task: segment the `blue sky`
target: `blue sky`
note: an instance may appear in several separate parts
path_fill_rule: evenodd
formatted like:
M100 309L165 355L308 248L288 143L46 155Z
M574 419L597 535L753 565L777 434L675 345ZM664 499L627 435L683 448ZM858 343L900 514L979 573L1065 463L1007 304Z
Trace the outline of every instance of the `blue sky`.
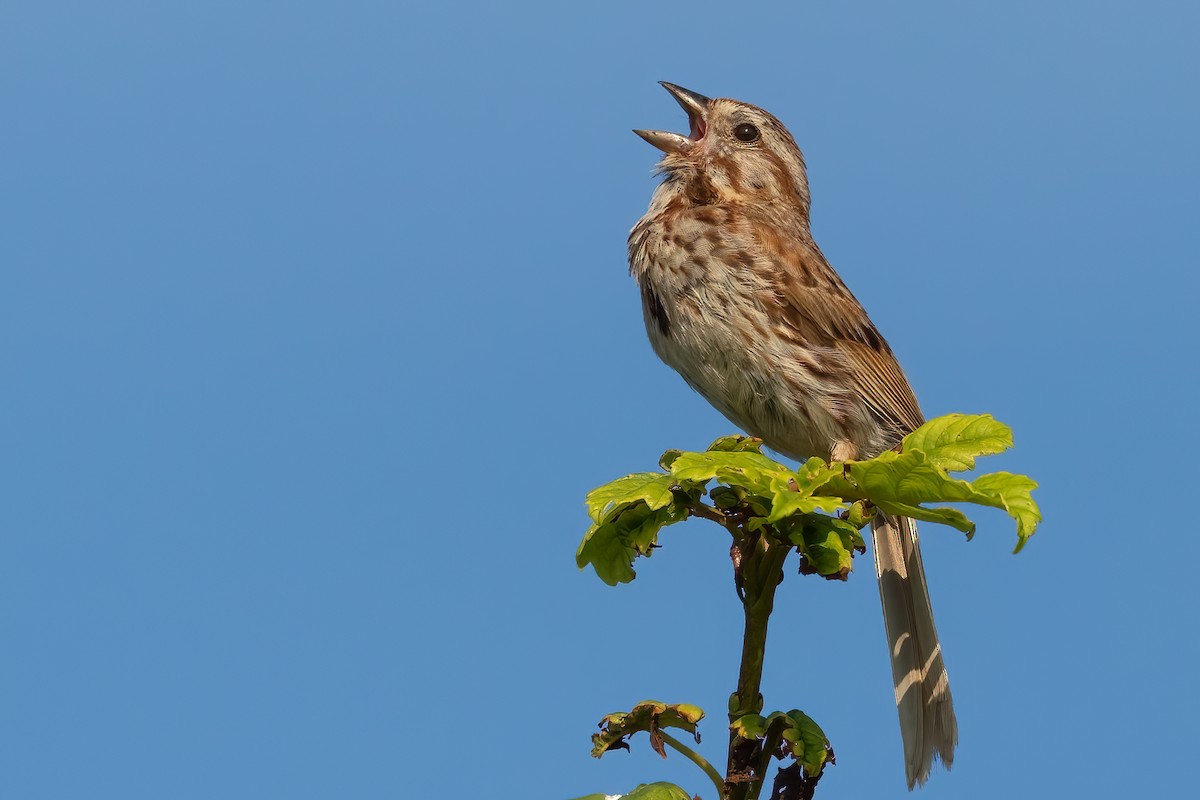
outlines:
M1016 429L1017 448L991 466L1036 476L1046 524L1019 557L1007 517L981 512L976 540L926 525L926 565L962 730L955 771L934 776L923 797L955 797L1180 795L1192 789L1197 641L1191 461L1196 450L1197 140L1198 11L1188 2L814 3L715 4L59 3L49 0L6 9L0 32L1 141L0 478L0 795L24 798L572 797L665 778L704 793L704 779L680 758L661 762L642 741L597 763L587 753L598 717L648 697L704 706L707 754L721 759L722 711L734 680L740 631L722 534L698 523L670 530L633 585L610 589L572 564L588 488L652 464L666 447L699 448L732 428L650 353L625 260L625 234L649 201L655 153L630 128L685 128L684 117L656 80L761 104L788 124L809 159L815 237L898 352L927 413L990 412ZM864 564L846 585L790 578L781 589L764 682L769 707L802 707L824 725L839 754L817 797L906 795L876 588Z

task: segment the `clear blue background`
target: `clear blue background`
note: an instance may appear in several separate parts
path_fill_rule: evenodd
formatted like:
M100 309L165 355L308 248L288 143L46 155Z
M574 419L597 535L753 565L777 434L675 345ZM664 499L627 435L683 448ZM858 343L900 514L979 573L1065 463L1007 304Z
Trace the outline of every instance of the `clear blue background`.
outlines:
M686 128L658 79L763 105L789 125L809 158L816 237L900 355L927 413L990 412L1016 428L1018 448L992 465L1035 475L1046 525L1019 557L1005 516L982 511L976 541L927 525L925 554L963 736L954 772L935 775L923 798L1182 796L1194 788L1197 635L1195 494L1200 49L1196 5L1187 2L430 4L373 2L39 3L7 6L0 25L0 376L0 796L15 798L570 797L668 778L708 797L712 790L682 758L660 761L642 741L597 763L587 752L597 718L648 697L704 705L707 753L719 761L741 630L722 533L699 522L671 530L633 585L610 589L572 564L588 488L652 464L666 447L699 448L732 428L650 353L625 261L625 235L652 193L654 153L630 127ZM818 797L906 796L876 589L864 562L847 585L790 578L781 589L764 683L769 707L804 708L825 725L839 756Z

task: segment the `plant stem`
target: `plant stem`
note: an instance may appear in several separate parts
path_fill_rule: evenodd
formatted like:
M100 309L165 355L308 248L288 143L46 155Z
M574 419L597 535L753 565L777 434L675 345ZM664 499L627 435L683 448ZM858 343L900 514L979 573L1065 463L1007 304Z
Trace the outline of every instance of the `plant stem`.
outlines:
M768 625L776 589L783 577L782 567L791 547L772 541L763 531L746 539L742 555L742 572L745 582L745 595L743 599L745 622L743 648L736 693L730 698L729 716L731 724L744 715L761 713L763 706L761 683ZM762 776L754 774L759 762L756 752L747 749L748 742L731 731L724 797L728 800L750 800L762 786Z
M713 521L725 527L728 527L728 519L724 512L697 500L688 507L693 515Z
M769 732L765 738L761 754L754 768L755 775L748 793L748 800L756 800L760 795L767 771L770 766L773 755L779 747L782 734L778 731Z
M724 781L716 769L703 757L664 731L659 728L658 733L662 741L689 759L704 771L717 789L718 797L722 796L724 789Z

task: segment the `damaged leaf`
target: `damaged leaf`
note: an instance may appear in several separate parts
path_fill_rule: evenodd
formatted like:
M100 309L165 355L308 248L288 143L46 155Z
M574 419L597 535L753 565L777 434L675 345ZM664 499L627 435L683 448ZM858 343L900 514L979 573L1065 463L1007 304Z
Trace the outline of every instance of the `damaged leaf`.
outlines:
M693 705L685 704L667 704L655 701L643 701L627 712L618 712L607 715L600 722L600 731L592 736L592 755L598 758L608 751L622 746L625 738L639 732L650 734L652 747L665 759L665 751L658 733L661 728L677 728L691 734L698 742L697 724L704 716L703 710Z

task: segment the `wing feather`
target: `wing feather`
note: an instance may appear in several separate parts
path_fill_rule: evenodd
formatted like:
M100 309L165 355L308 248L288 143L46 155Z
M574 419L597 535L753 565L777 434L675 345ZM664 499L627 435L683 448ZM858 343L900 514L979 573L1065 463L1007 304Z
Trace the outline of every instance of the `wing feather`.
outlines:
M923 417L912 389L889 345L872 323L863 307L829 264L810 237L780 237L777 228L765 220L753 225L753 238L761 245L765 259L759 262L775 266L779 318L794 330L798 341L810 347L831 349L841 357L835 360L843 365L847 382L888 434L886 438L893 443L923 423Z

